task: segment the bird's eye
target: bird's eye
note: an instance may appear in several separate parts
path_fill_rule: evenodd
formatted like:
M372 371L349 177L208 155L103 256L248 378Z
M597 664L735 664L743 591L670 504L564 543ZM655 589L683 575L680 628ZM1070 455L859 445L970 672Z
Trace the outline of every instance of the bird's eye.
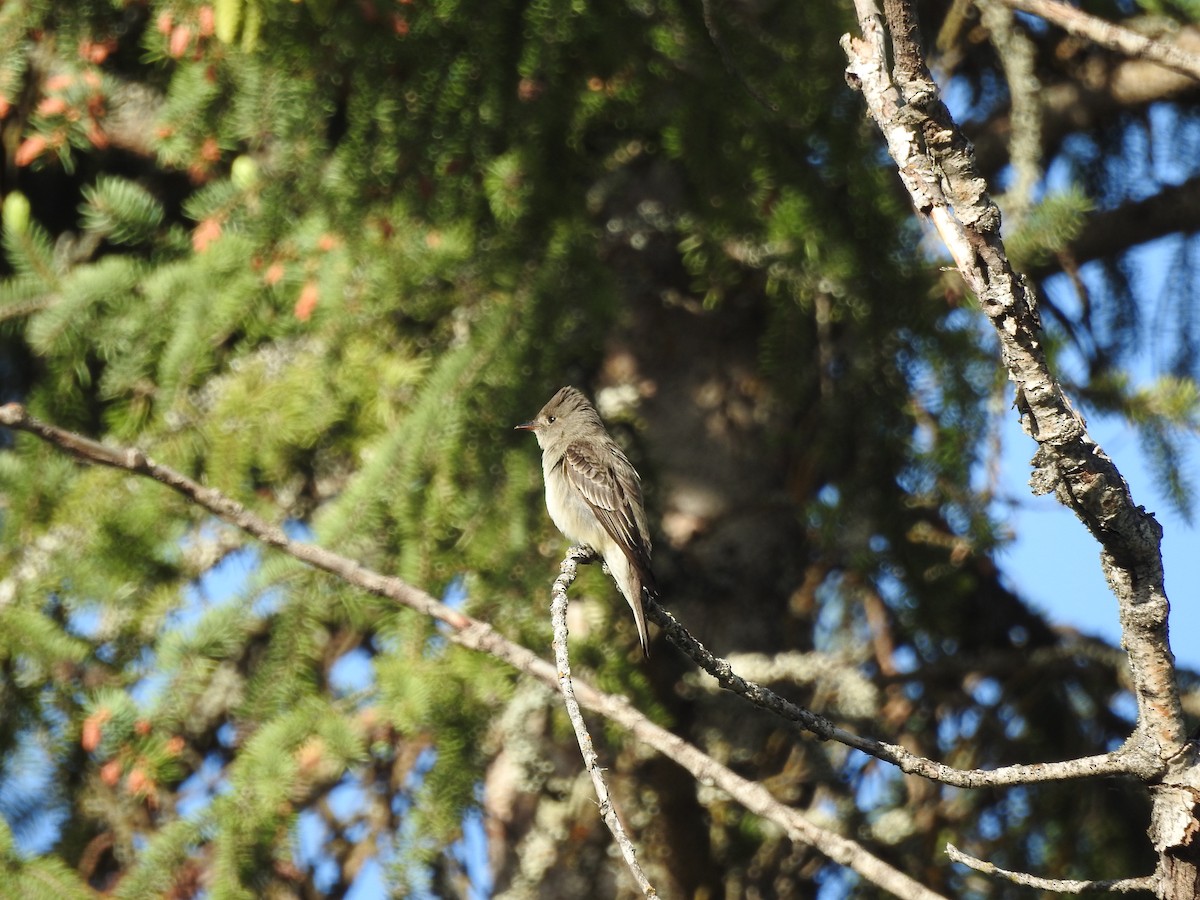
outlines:
M547 420L548 424L553 424L556 420L556 416L549 416Z

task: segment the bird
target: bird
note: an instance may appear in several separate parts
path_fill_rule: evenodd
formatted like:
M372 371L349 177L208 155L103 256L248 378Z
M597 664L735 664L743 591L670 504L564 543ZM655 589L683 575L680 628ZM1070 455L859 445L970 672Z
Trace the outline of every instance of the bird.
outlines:
M553 523L567 539L596 550L632 610L644 657L649 658L648 635L643 604L643 589L652 598L658 593L650 562L652 548L644 506L640 477L631 462L607 431L597 411L582 392L568 385L558 390L533 419L514 428L533 432L541 449L546 506Z

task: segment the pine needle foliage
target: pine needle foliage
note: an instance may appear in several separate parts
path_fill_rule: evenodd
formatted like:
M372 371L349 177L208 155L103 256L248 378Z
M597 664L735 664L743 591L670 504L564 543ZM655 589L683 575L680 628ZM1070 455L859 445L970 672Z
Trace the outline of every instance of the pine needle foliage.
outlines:
M32 859L24 858L15 846L12 834L4 820L0 818L0 876L3 880L5 893L13 897L27 897L33 900L52 900L57 897L63 900L91 900L96 894L80 880L77 873L60 858L49 855Z
M1013 265L1020 270L1027 266L1044 264L1051 255L1064 249L1068 243L1078 235L1082 228L1085 216L1095 207L1079 188L1074 187L1047 197L1022 216L1020 228L1014 233L1005 235L1006 245Z
M114 243L136 245L150 240L162 222L165 214L160 202L146 189L128 180L104 176L82 192L86 203L81 210L83 229L103 236Z

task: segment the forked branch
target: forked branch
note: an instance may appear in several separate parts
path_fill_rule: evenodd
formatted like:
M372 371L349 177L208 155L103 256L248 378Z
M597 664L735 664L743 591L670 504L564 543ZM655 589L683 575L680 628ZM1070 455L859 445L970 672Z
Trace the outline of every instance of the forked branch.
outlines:
M977 168L973 149L940 99L919 45L915 6L910 0L883 0L895 74L888 71L884 22L874 0L855 0L862 36L844 36L848 82L863 93L869 114L881 131L916 210L935 227L961 275L995 329L1023 428L1038 443L1030 483L1035 493L1052 493L1080 519L1101 546L1101 567L1115 596L1138 709L1138 723L1126 748L1149 763L1141 780L1156 785L1150 835L1161 861L1153 882L1162 897L1190 896L1185 885L1196 883L1200 862L1190 844L1198 828L1195 797L1200 795L1200 768L1185 735L1175 668L1167 637L1167 606L1160 547L1162 530L1151 514L1135 503L1120 472L1092 437L1050 370L1044 353L1036 299L1023 278L1011 268L1000 233L1001 217Z
M0 425L30 433L86 462L113 467L156 480L226 522L303 563L339 577L348 584L393 601L428 616L447 626L446 639L466 648L491 655L554 690L560 686L557 668L526 648L503 637L488 624L450 608L422 590L394 576L386 576L320 546L291 540L286 533L215 489L204 486L173 469L157 463L135 448L112 447L32 418L20 404L0 405ZM943 900L941 896L867 851L861 844L814 824L799 811L780 802L761 784L745 779L683 739L652 722L624 698L599 691L586 682L575 680L573 686L579 703L629 730L635 738L675 762L700 781L720 788L749 811L780 826L789 839L812 847L833 861L858 873L863 879L905 900Z

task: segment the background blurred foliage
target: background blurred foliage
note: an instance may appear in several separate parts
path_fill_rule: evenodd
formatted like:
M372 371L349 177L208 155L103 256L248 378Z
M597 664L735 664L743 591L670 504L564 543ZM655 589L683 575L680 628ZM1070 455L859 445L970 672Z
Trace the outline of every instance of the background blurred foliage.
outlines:
M668 602L720 652L799 650L822 677L791 673L779 687L799 701L954 765L981 766L1101 752L1129 731L1119 656L1088 640L1055 632L1008 590L991 555L1006 537L983 479L1003 388L990 345L957 278L941 273L844 78L838 36L854 25L844 4L394 0L219 0L215 3L10 0L0 7L0 137L5 151L0 335L5 393L54 423L137 446L308 537L451 598L533 648L549 645L543 598L561 549L541 506L537 450L510 435L563 382L612 389L607 411L646 479ZM33 440L10 436L0 460L0 702L0 866L27 895L276 896L343 892L375 858L396 892L466 895L462 829L482 809L496 888L518 897L628 894L592 805L578 799L578 762L554 701L492 662L449 648L427 622L257 550L156 485L73 464ZM1121 877L1146 870L1145 798L1125 787L962 793L907 780L836 747L817 747L693 683L665 647L645 666L606 578L582 579L572 646L582 671L940 891L1007 896L940 863L946 838L1000 865L1064 877ZM608 731L605 748L653 878L678 896L873 896L872 891ZM1131 416L1179 505L1190 501L1179 442L1195 428L1194 317L1180 317L1171 370L1148 387L1127 376L1146 325L1121 253L1140 240L1133 232L1069 304L1045 312L1053 352L1074 362L1076 393L1093 409ZM1032 271L1062 263L1096 217L1128 199L1119 162L1150 118L1127 107L1043 151L1067 171L1012 227L1012 251ZM965 95L986 163L989 128L1009 107L999 62L969 9L962 29L942 29L943 71ZM1079 78L1049 30L1024 23L1048 82ZM1195 133L1194 91L1164 96L1180 136ZM696 508L679 500L690 476L706 499ZM1192 302L1194 285L1180 275L1174 309ZM934 26L963 10L926 5Z

